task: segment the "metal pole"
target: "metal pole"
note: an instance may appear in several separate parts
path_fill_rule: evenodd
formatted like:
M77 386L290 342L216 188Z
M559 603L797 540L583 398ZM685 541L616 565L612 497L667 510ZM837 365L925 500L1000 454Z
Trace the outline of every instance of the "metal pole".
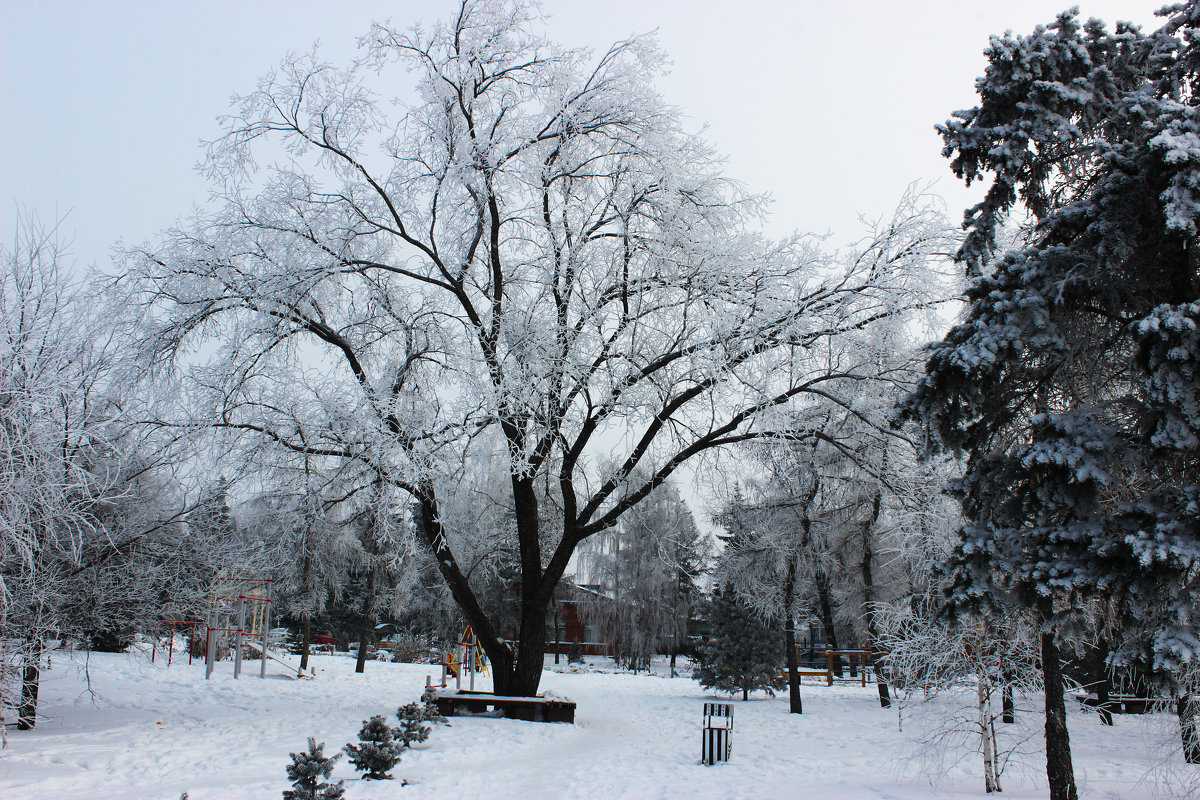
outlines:
M236 652L234 658L234 678L237 679L240 674L242 655L243 640L246 617L246 602L245 598L239 598L238 607L238 627L236 632L235 643Z
M208 628L207 632L206 649L206 672L205 676L206 680L210 679L214 668L216 640L212 628Z
M469 677L469 689L474 692L475 684L475 659L476 639L473 633L468 640L469 644L467 646Z
M262 658L260 666L260 679L265 679L266 675L267 656L268 636L270 628L270 621L271 609L273 598L273 583L266 583L266 591L267 599L265 603L262 618L263 629L262 636Z

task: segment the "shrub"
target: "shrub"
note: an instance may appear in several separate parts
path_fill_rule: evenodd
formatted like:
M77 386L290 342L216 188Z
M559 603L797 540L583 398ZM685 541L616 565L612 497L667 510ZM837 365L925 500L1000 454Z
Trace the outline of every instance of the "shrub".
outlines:
M290 753L292 763L286 767L287 777L292 781L294 789L283 791L283 800L342 800L344 793L344 781L340 780L334 785L323 780L331 775L335 761L340 754L325 756L323 752L324 743L316 744L314 737L308 737L308 752Z
M396 730L390 727L382 715L376 715L363 723L358 735L361 745L347 744L344 749L355 768L362 773L364 778L378 780L391 779L390 770L400 761L404 743L395 741Z

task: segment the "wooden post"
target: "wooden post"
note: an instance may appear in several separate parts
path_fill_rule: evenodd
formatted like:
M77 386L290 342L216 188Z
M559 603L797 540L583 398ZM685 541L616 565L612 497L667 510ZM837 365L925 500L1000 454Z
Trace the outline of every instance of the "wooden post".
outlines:
M833 683L834 668L833 650L828 648L826 649L827 669L827 685L832 687Z

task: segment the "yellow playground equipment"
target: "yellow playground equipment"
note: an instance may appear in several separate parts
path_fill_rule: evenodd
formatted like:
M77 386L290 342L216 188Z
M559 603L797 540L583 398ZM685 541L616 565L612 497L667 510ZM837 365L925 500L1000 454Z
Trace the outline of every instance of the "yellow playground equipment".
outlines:
M446 688L447 682L447 677L454 677L456 681L456 688L461 689L462 674L464 666L469 676L469 689L474 689L475 674L488 674L489 670L486 656L479 645L470 625L465 628L461 638L455 647L445 653L442 660L443 672L441 686Z

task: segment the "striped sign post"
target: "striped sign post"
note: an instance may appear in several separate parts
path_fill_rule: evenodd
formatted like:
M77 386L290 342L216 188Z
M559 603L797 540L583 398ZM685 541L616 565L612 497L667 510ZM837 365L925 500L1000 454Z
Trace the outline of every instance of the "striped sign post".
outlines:
M731 737L733 726L733 705L726 703L705 703L702 736L702 763L709 766L721 761L728 761L731 753Z

